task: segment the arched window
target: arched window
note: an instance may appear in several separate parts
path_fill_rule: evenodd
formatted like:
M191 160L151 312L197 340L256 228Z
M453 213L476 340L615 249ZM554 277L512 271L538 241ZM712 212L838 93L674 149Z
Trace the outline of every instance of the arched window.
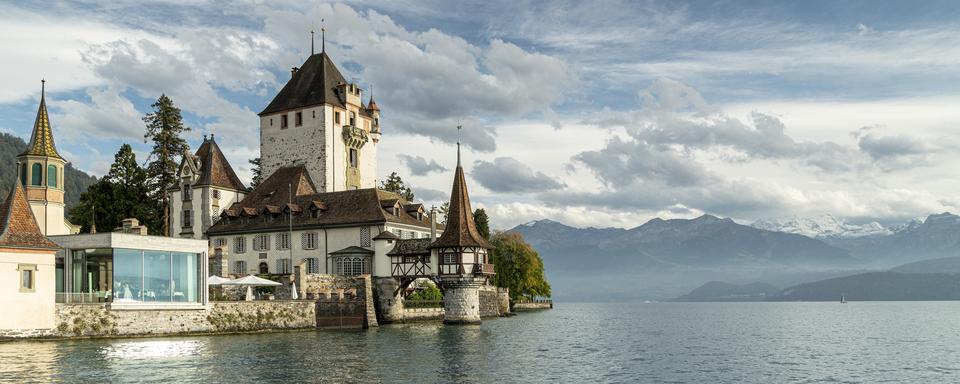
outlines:
M42 181L43 169L41 163L33 163L31 171L31 185L36 186L42 186Z
M261 262L259 265L259 273L264 274L265 274L269 273L268 266L269 265L265 262Z
M26 163L21 163L20 166L20 170L21 176L20 174L21 180L21 184L25 186L26 184L27 186L27 174L28 168Z
M47 170L47 187L57 187L58 171L56 165L48 165Z

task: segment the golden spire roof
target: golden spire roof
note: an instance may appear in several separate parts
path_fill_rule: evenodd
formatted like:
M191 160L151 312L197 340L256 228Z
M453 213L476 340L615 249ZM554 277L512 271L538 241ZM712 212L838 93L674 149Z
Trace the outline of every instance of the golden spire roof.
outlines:
M19 156L29 155L53 157L59 159L63 159L56 150L48 114L45 104L45 80L42 80L42 95L37 115L31 137L26 150Z

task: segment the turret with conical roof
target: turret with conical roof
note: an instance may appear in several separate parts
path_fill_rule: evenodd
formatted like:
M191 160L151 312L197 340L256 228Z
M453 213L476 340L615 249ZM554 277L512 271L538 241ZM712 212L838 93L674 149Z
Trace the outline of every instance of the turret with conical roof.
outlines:
M66 161L58 152L54 143L53 131L46 106L45 97L45 81L42 79L41 97L30 140L25 151L17 156L19 182L25 187L26 197L29 202L41 230L46 236L76 233L80 228L71 224L65 219L64 192Z

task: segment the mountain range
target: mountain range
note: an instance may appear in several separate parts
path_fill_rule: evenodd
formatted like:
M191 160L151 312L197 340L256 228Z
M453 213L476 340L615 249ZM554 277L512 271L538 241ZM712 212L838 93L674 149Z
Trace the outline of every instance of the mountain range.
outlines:
M691 219L653 219L636 228L576 228L549 220L540 220L517 226L508 231L521 233L541 254L557 295L572 300L625 300L662 299L680 296L707 281L723 280L738 284L764 282L784 287L820 280L886 269L905 263L960 255L960 216L944 212L893 227L885 227L876 223L852 225L828 216L803 219L767 220L747 225L709 215Z

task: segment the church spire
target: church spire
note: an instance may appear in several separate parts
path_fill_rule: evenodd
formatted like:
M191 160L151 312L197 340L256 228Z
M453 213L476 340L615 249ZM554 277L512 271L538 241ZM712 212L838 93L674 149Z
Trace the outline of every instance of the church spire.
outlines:
M33 130L27 148L20 156L29 155L53 157L59 159L63 159L57 151L55 146L48 114L45 102L45 80L41 80L42 85L41 92L41 98Z
M459 131L463 127L458 125L458 162L456 167L444 232L430 247L434 248L449 247L475 247L491 249L492 247L487 240L482 237L476 227L469 197L463 169L460 160L460 152Z

